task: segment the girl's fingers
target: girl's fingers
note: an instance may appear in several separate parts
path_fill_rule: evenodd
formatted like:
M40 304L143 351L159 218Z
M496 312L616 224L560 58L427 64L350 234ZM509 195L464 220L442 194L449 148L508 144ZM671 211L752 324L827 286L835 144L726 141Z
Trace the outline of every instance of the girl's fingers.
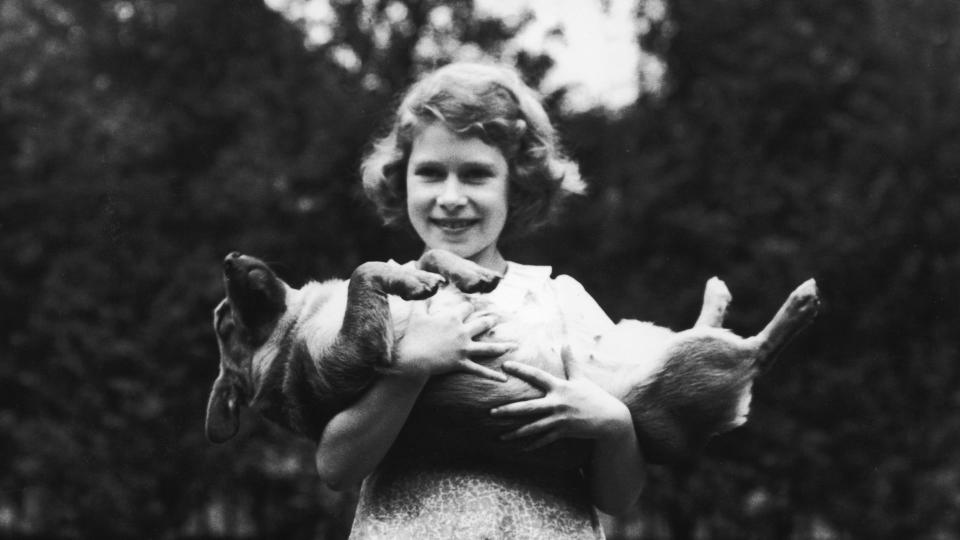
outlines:
M506 361L501 366L504 371L546 391L552 389L559 382L563 381L538 368L517 362L510 361Z
M500 382L506 382L507 376L503 373L481 365L469 360L463 360L459 362L459 370L473 374Z
M520 449L523 451L531 451L540 448L558 440L561 437L557 431L551 431L540 437Z
M552 405L542 397L528 400L516 402L494 408L489 412L494 416L527 416L552 412Z
M501 440L507 441L542 434L548 431L553 427L557 420L553 417L546 417L527 424L511 432L505 434L501 436Z
M516 349L517 344L510 342L471 342L464 350L465 355L474 358L478 357L489 358L500 356Z
M469 302L464 301L451 308L457 318L457 320L464 321L469 315L475 311L475 307Z
M495 326L497 322L495 317L487 315L488 316L482 316L465 323L465 329L471 337L476 337L486 332Z

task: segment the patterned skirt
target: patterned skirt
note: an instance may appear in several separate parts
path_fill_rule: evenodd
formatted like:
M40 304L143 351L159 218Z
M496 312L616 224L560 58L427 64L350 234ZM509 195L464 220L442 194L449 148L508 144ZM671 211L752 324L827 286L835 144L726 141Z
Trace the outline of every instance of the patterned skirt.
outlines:
M363 484L350 538L354 540L383 539L447 540L452 539L479 540L519 539L574 539L595 540L604 538L596 511L590 502L585 481L579 472L516 467L509 465L481 464L438 464L409 459L395 460L387 459Z

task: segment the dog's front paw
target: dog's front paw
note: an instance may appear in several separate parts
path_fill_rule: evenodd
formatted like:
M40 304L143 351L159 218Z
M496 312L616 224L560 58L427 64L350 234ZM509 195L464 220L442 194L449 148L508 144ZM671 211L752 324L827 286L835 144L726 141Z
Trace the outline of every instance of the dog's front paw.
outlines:
M443 276L430 272L419 270L413 270L404 281L402 290L398 291L398 295L405 300L422 300L433 296L446 281Z
M501 279L502 275L452 253L441 249L430 249L418 260L418 267L425 270L437 272L443 275L461 291L467 293L487 293L495 289Z
M450 274L450 279L455 286L464 293L487 293L492 291L497 287L503 275L478 265L471 264L469 267L465 265Z

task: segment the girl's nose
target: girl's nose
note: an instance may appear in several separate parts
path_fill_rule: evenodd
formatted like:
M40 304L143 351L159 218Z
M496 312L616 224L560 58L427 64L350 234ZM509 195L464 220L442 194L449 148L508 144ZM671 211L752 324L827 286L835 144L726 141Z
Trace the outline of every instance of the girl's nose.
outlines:
M465 194L462 192L459 180L452 176L444 182L443 188L436 201L439 206L448 211L453 210L466 205L467 202Z

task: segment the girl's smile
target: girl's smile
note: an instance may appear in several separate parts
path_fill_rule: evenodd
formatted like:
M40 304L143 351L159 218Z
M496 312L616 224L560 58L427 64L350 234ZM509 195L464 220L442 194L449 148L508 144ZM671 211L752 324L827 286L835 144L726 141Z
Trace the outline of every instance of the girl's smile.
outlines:
M504 271L506 264L496 245L507 218L508 166L505 158L498 148L487 144L477 137L455 133L438 121L423 128L413 141L407 172L407 208L411 224L428 248L442 248L497 271Z
M472 226L480 223L480 220L476 219L460 219L438 218L431 218L430 222L447 233L453 235L466 231Z

